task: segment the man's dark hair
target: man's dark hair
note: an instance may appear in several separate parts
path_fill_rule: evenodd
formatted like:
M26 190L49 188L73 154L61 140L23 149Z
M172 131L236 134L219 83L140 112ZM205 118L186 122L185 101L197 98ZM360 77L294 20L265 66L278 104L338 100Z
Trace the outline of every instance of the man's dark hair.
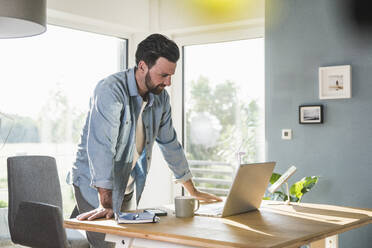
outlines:
M159 57L163 57L171 62L176 63L180 56L179 49L175 42L160 34L152 34L144 40L138 44L136 54L136 66L142 59L150 69L156 62Z

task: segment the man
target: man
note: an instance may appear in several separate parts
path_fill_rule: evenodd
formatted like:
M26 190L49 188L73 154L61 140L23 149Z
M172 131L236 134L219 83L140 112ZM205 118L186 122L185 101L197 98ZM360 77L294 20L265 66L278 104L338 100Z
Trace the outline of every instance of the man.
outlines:
M163 89L171 84L171 76L175 73L176 63L179 58L179 50L176 44L161 34L152 34L138 45L136 53L136 67L110 76L99 82L90 101L90 108L84 128L76 158L69 181L73 183L77 207L80 215L76 217L80 220L92 220L98 218L111 218L115 212L135 209L139 202L145 183L151 160L154 141L157 142L169 167L172 171L177 181L182 183L190 194L198 199L206 201L220 201L221 199L213 195L197 190L194 186L188 164L181 146L177 140L176 134L172 125L171 110L168 93ZM88 238L93 247L111 247L109 243L104 242L104 234L87 232Z

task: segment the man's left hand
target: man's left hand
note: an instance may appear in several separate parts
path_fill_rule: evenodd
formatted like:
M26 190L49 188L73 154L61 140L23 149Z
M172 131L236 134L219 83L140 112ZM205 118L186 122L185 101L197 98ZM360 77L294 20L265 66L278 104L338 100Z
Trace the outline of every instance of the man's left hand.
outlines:
M212 194L197 190L194 185L193 181L191 179L183 183L183 185L190 194L192 196L201 201L207 202L222 201L222 199Z
M201 201L208 202L214 202L216 201L219 202L223 200L221 198L209 193L197 190L196 190L192 193L193 194L189 193L197 199Z

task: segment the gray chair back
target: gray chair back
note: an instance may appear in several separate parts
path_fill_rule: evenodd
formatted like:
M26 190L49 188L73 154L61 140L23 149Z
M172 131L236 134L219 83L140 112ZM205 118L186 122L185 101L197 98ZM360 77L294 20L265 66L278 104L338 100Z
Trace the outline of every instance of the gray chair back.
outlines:
M21 202L36 202L50 204L62 209L62 199L59 180L57 171L56 162L54 158L46 156L19 156L15 157L9 157L7 160L9 201L8 217L10 233L13 241L14 242L13 238L16 232L15 221L19 208Z

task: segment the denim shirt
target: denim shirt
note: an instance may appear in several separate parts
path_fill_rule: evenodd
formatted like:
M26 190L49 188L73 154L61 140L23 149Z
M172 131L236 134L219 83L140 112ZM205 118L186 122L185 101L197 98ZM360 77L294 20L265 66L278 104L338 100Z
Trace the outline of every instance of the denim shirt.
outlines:
M135 144L135 130L143 99L139 94L135 78L135 70L133 68L112 75L100 81L96 87L90 101L90 107L84 127L76 158L71 171L67 177L67 182L78 186L84 198L94 207L99 207L97 187L113 190L113 208L115 213L119 212L123 200L126 187L130 174L134 175L136 188L136 200L138 204L145 185L152 154L152 148L156 140L169 167L172 171L177 181L184 182L192 178L190 170L181 145L178 141L176 133L172 124L171 111L168 93L164 90L158 95L149 93L148 102L143 111L142 116L145 135L145 147L132 171L132 163Z

